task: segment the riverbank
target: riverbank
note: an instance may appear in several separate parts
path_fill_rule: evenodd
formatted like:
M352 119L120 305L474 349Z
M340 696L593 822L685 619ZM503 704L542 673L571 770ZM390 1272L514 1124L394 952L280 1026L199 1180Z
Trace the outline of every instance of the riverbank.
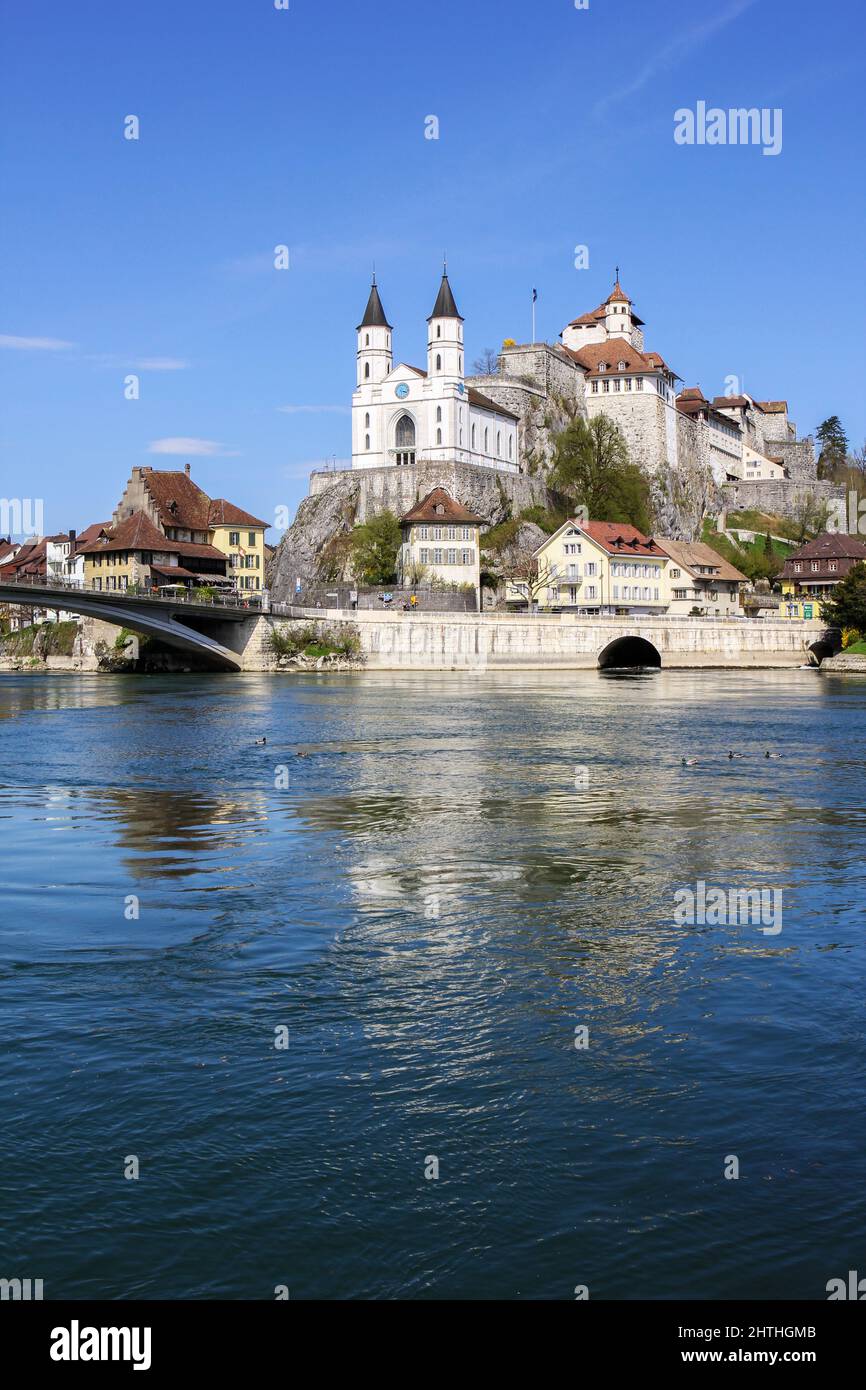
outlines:
M637 665L685 669L775 669L801 666L829 654L821 642L826 630L820 622L758 619L708 619L668 617L583 617L568 613L549 615L499 613L381 612L290 608L283 613L255 614L242 623L227 625L219 640L231 642L239 670L265 672L308 669L464 672L496 670L578 670ZM149 644L144 663L135 635L95 619L84 619L70 656L3 658L0 670L154 670L187 672L208 669L198 652Z

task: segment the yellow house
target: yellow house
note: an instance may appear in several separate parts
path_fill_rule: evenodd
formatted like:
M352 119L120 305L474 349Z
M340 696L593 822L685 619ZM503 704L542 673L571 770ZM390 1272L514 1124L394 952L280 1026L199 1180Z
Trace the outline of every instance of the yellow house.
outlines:
M183 583L194 582L195 576L181 564L181 546L167 540L143 512L137 512L119 524L101 528L95 538L79 548L84 560L84 588L98 591L125 591L130 588L148 589L172 582Z
M188 463L183 471L135 467L112 520L117 524L142 511L169 541L181 544L186 563L201 582L208 582L214 554L226 558L228 587L244 591L260 591L264 586L265 562L265 534L269 524L223 498L212 499L193 481Z
M633 526L622 523L580 521L574 519L566 522L534 552L532 574L515 575L506 582L506 601L591 614L656 614L665 612L669 604L668 557L654 540L646 537Z
M817 619L821 617L821 606L832 594L835 587L858 562L866 561L866 541L844 532L826 532L807 543L787 557L779 577L782 596L779 617Z

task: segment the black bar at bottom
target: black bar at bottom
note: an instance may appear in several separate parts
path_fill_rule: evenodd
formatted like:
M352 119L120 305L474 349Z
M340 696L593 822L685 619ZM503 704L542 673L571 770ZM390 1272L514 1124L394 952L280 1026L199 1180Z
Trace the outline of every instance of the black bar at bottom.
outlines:
M299 1352L309 1372L331 1372L344 1354L354 1375L387 1366L428 1380L438 1361L447 1375L481 1358L486 1364L543 1349L544 1364L557 1352L610 1371L634 1370L646 1373L677 1368L801 1365L819 1370L823 1377L856 1364L866 1328L862 1310L846 1302L573 1302L566 1314L537 1303L419 1302L397 1307L374 1303L288 1302L1 1302L0 1311L3 1363L24 1372L95 1376L102 1369L157 1378L185 1372L265 1376L299 1369ZM409 1351L368 1339L385 1328L418 1331L424 1339ZM536 1332L565 1338L560 1344L522 1340ZM503 1316L508 1320L500 1332L496 1325ZM525 1332L518 1320L529 1317Z

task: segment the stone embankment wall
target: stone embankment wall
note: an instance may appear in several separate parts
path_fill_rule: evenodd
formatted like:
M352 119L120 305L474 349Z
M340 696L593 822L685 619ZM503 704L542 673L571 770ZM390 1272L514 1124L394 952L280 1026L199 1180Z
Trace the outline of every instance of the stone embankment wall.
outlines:
M650 618L581 618L568 614L532 617L510 614L476 615L343 613L337 610L305 613L298 609L298 622L318 618L333 622L352 621L357 627L368 670L475 670L537 668L591 669L597 667L601 653L615 640L629 635L643 638L657 648L664 668L750 668L795 667L807 664L809 647L824 631L822 624L792 621ZM261 618L257 623L285 623L286 619ZM245 655L244 669L264 669L251 665Z

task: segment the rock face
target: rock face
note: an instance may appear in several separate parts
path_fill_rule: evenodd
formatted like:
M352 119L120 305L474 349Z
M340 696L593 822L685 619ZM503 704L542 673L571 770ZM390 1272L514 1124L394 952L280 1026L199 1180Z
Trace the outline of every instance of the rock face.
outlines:
M305 584L351 579L347 542L353 526L386 509L400 517L435 487L444 486L457 500L483 518L489 528L534 505L549 506L547 489L542 479L469 465L419 463L414 466L318 472L311 475L310 495L301 502L295 520L285 533L272 560L267 579L274 601L290 600L298 577Z
M705 433L696 430L692 421L681 415L677 421L677 468L658 470L650 474L650 491L656 532L669 538L689 542L700 538L704 515L716 513L721 507L720 495L709 459Z
M840 654L822 661L820 668L822 672L833 674L856 674L866 676L866 655L854 653L840 653Z

